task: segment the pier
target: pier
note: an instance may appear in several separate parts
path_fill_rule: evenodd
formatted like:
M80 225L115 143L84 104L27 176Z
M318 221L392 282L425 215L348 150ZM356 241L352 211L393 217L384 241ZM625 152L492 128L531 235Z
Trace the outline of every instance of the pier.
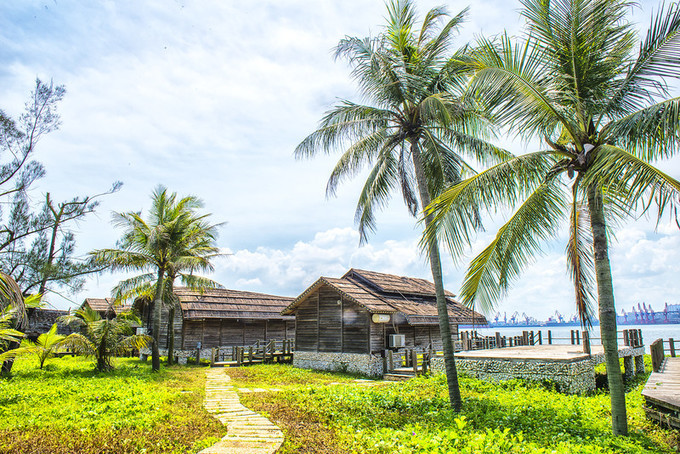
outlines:
M666 340L658 339L651 344L653 370L642 392L645 402L644 410L648 418L673 428L680 429L680 357L676 356L676 344L680 344L680 342L671 338ZM667 351L670 356L665 356ZM667 350L664 345L668 345Z
M571 394L576 394L594 390L596 386L594 366L604 363L604 355L603 346L590 344L591 339L587 332L572 331L569 344L554 344L555 339L549 334L525 332L521 335L503 339L499 335L480 337L473 333L462 333L461 337L462 349L456 353L456 363L458 370L481 379L498 381L516 378L541 382L553 382L559 390ZM638 330L625 330L620 333L619 348L619 357L624 359L625 376L630 379L636 374L645 372L643 340ZM430 366L433 371L444 371L443 356L434 356Z

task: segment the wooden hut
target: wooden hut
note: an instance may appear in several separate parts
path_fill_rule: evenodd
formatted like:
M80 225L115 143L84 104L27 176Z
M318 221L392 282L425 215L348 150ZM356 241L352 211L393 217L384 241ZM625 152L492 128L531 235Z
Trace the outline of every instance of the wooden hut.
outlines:
M319 369L336 369L353 371L375 376L382 374L384 352L388 349L405 348L442 349L434 285L427 280L393 275L351 268L342 278L321 277L283 310L282 314L296 316L294 364L300 367ZM453 337L457 338L458 324L487 324L485 317L458 303L451 292L446 292L449 316Z
M115 305L112 298L86 298L84 302L82 303L81 308L88 307L99 313L102 318L113 318L119 313L132 310L132 306L128 305Z
M225 289L209 289L202 293L181 287L174 290L179 300L179 307L175 312L173 323L175 342L175 349L194 352L200 346L203 356L209 355L209 349L215 347L246 346L261 341L290 339L294 338L294 316L281 315L282 309L289 305L294 298ZM142 316L143 325L150 335L152 326L153 303L144 299L138 299L135 303L135 307ZM160 346L161 350L168 347L168 308L162 307Z

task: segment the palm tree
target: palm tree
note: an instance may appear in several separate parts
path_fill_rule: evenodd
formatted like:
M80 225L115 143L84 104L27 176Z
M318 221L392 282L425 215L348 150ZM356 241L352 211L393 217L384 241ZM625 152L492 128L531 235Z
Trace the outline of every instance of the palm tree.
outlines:
M333 195L341 181L356 174L365 164L373 166L360 194L356 216L362 243L375 227L375 210L385 205L394 189L399 188L410 214L414 216L448 185L473 171L456 150L469 152L482 163L505 158L505 152L479 139L485 121L472 106L456 94L461 87L464 76L449 59L452 36L466 15L466 10L451 18L444 7L434 8L427 13L418 31L415 7L410 0L393 0L387 4L388 18L384 31L377 37L363 39L348 37L340 41L335 50L335 58L346 57L352 68L352 74L368 104L359 104L345 100L325 114L318 129L299 144L295 151L297 158L313 156L321 151L328 153L336 149L345 149L328 181L327 195ZM435 286L440 328L443 344L450 401L454 409L460 410L461 404L437 241L430 241L424 246L428 254ZM432 220L429 216L424 219L427 226Z
M78 354L95 357L96 363L96 370L101 371L113 370L112 358L146 346L154 341L149 336L133 334L132 324L142 324L138 317L129 312L123 312L111 319L102 319L99 313L86 306L75 312L75 315L67 315L59 318L60 322L73 326L81 328L82 333L72 333L62 340L61 345L70 348Z
M161 327L161 309L164 299L165 280L168 273L174 269L183 270L212 270L209 260L218 251L214 244L217 226L207 223L207 215L199 215L195 212L203 206L200 199L190 196L179 199L176 193L169 194L166 188L158 185L152 196L152 207L146 221L139 212L115 214L115 221L118 226L123 227L125 231L116 249L108 249L98 250L91 253L97 261L108 264L112 270L143 271L147 273L122 283L121 292L125 293L132 290L136 284L147 285L148 289L153 288L152 347L152 369L157 372L160 368L159 342ZM155 279L153 287L148 283Z
M173 322L176 311L179 306L179 301L174 292L174 283L179 278L182 285L192 290L201 292L213 288L223 288L219 283L204 277L193 275L193 271L212 271L213 267L209 260L220 255L219 249L213 246L214 237L207 236L199 241L211 244L207 247L201 247L200 242L187 249L185 253L168 266L163 293L164 297L163 306L168 308L167 344L167 361L169 366L174 363L174 338L175 334ZM150 301L155 294L155 283L152 275L148 273L122 281L113 289L114 301L119 302L132 299L143 298ZM207 228L203 232L209 232L215 229ZM183 271L184 266L189 273Z
M49 359L55 357L66 336L57 333L58 326L55 322L48 332L40 334L35 341L28 339L23 340L24 345L16 349L11 351L13 357L29 354L34 354L37 358L39 362L39 368L43 369L45 362Z
M612 409L613 434L627 434L625 397L618 356L616 316L607 241L614 222L630 214L658 207L658 215L677 206L680 183L654 167L651 162L675 155L680 143L680 98L668 98L667 79L680 77L680 11L677 3L660 8L638 49L636 31L626 19L631 3L619 0L522 0L522 16L527 20L527 34L516 44L506 35L494 41L482 39L474 57L471 92L484 99L499 122L526 139L541 139L543 148L492 167L453 186L435 201L428 212L436 217L430 236L438 229L446 235L455 258L460 255L471 238L469 208L496 210L502 207L516 209L489 246L470 263L461 292L462 301L490 310L539 250L542 242L559 234L563 221L569 219L568 265L582 322L587 325L596 294L602 342L604 348Z
M13 350L17 349L20 345L24 335L21 331L25 329L28 322L27 313L27 309L40 307L41 295L30 295L25 298L15 280L10 276L4 273L0 272L0 363L2 366L1 374L8 375L11 371L15 355Z

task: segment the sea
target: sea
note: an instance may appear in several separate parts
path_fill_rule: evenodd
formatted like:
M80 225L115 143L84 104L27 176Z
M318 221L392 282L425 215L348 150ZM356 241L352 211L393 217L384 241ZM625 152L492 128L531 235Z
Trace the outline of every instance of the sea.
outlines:
M547 331L550 329L554 344L570 344L571 330L581 330L581 326L563 326L559 325L545 326L526 326L519 324L514 326L492 327L473 327L477 331L479 335L488 336L494 336L496 332L508 337L521 335L523 331L534 331L534 334L541 330L544 342L547 342ZM680 340L680 324L641 324L637 325L618 325L619 337L619 344L622 344L623 335L622 331L625 329L641 329L646 351L649 353L649 347L655 340L660 338L666 340L672 338L676 340ZM591 345L601 345L601 340L599 330L599 325L595 325L590 329L591 341ZM474 330L471 326L461 326L459 331L469 331Z

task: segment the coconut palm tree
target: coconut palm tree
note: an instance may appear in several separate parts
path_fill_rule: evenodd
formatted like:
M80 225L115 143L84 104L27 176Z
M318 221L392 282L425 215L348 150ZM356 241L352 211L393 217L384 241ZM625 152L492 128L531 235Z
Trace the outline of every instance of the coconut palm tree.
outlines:
M505 152L480 139L486 121L466 99L456 95L463 84L464 76L450 59L453 53L450 49L452 37L466 15L466 10L451 18L444 7L429 10L419 29L414 4L408 0L392 0L387 5L387 23L382 33L374 38L348 37L340 41L335 50L336 58L346 58L367 104L359 104L345 100L325 114L318 129L302 141L295 150L296 158L310 157L322 152L329 153L337 149L344 150L328 181L327 195L333 195L341 181L355 175L365 166L373 166L359 196L356 217L362 243L375 227L375 211L385 205L395 189L399 189L410 214L414 216L448 185L473 171L458 151L469 153L482 163L506 158ZM429 259L435 286L440 328L443 344L449 393L453 408L459 411L461 404L437 241L430 241L425 246ZM425 225L431 223L430 217L425 217Z
M94 357L96 361L96 370L101 371L113 370L112 358L146 346L154 341L149 336L133 334L133 324L141 324L140 319L130 312L123 312L111 319L102 319L99 313L86 306L76 311L74 315L60 316L59 321L68 325L80 328L82 332L78 333L72 333L62 340L61 345L71 349L79 354Z
M200 215L195 212L203 206L200 199L190 196L179 199L176 193L169 194L165 187L158 186L152 196L152 207L146 220L137 212L115 214L114 220L117 225L126 229L117 248L98 250L91 253L98 262L108 264L112 270L143 271L148 272L123 284L122 292L130 290L134 287L135 282L141 285L145 282L154 279L153 289L152 344L152 370L160 370L159 340L161 328L161 309L164 299L165 280L168 272L173 269L192 270L211 270L209 259L218 251L214 245L217 225L210 225L207 221L208 215Z
M540 139L542 148L491 167L453 186L432 203L430 214L436 215L430 237L437 230L445 235L455 258L460 255L471 238L471 208L494 210L504 207L515 210L488 247L471 262L460 293L463 301L491 309L546 241L559 235L563 221L568 221L570 233L567 248L569 271L575 285L575 298L583 323L587 325L596 294L612 408L612 425L614 434L627 434L625 397L618 357L616 316L607 240L614 223L630 214L655 209L659 217L666 210L675 210L680 194L680 183L653 166L652 162L675 155L680 145L680 97L670 98L666 82L680 76L680 11L677 3L661 7L639 47L636 31L626 19L632 3L620 0L522 0L522 15L527 22L527 33L516 43L506 35L494 40L482 39L475 53L470 91L485 100L498 122L527 139Z
M164 297L163 306L168 308L167 345L167 361L169 366L174 363L174 338L175 334L173 321L176 311L179 307L179 300L174 292L174 284L179 277L182 285L196 291L201 292L213 288L223 288L220 284L208 278L194 275L193 271L212 271L213 267L209 260L221 255L216 247L212 246L203 248L197 243L193 247L189 247L182 256L178 257L174 262L168 265L163 293ZM115 302L119 302L141 298L150 302L155 294L155 282L153 274L148 273L122 281L112 290ZM213 243L215 239L206 237L200 241ZM186 266L186 272L181 268Z

